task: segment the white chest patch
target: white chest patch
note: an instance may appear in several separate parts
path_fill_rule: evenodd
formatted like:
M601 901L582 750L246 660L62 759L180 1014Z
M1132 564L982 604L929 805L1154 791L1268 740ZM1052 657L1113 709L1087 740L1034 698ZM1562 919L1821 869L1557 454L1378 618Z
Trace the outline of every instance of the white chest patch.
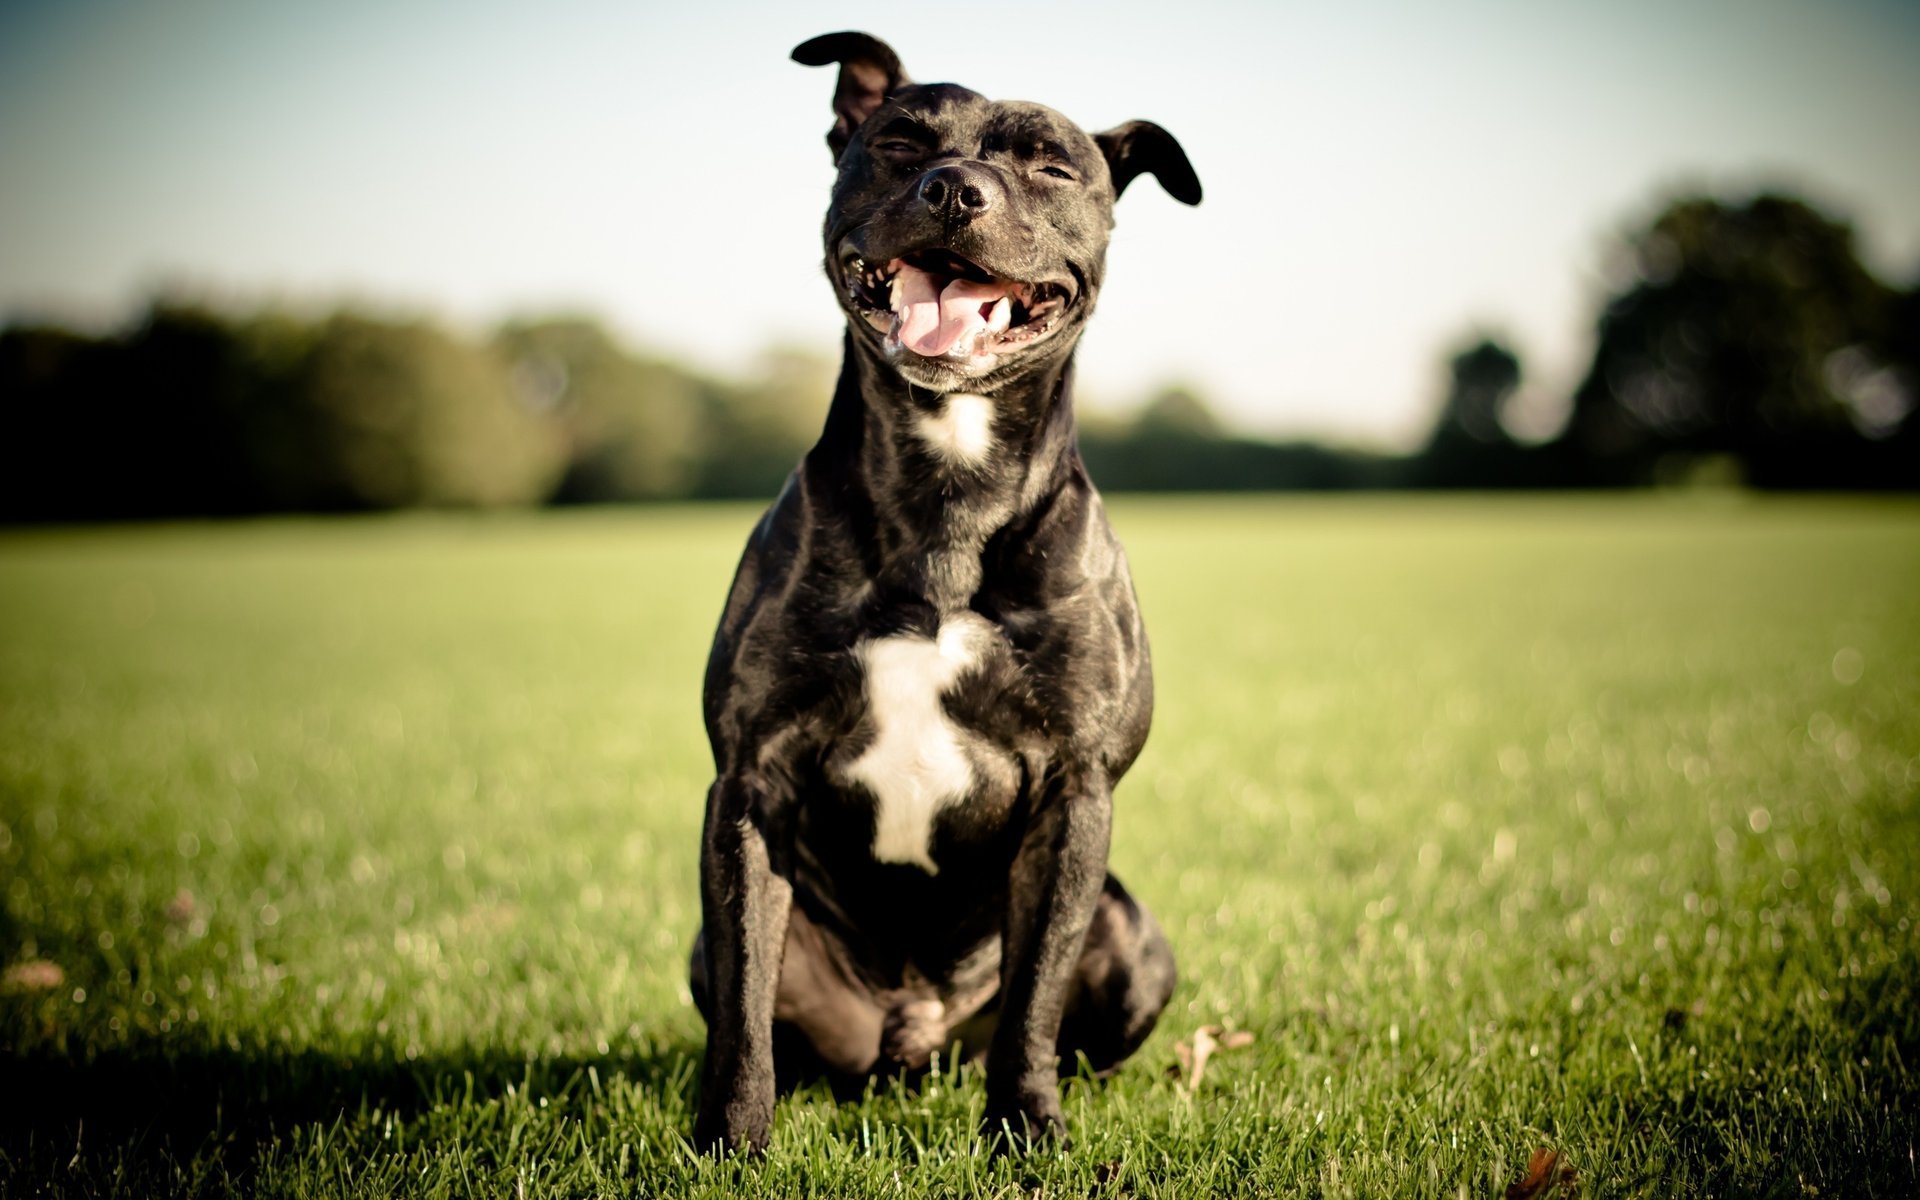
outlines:
M956 465L975 466L984 462L993 445L992 424L994 409L991 401L981 396L963 393L948 394L941 412L919 415L915 423L915 432L941 459Z
M877 861L918 865L930 874L938 872L930 853L934 817L948 804L965 796L974 784L973 770L960 743L960 734L943 710L941 697L975 661L984 621L975 615L947 619L935 640L909 636L881 638L862 643L857 652L864 666L867 706L875 728L874 740L846 770L848 778L865 786L875 801L875 829L872 853Z

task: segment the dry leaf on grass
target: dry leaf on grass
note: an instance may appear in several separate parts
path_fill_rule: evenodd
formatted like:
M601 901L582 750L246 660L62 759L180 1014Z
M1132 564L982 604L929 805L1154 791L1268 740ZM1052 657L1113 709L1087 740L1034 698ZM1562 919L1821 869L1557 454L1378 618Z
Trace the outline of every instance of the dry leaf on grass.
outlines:
M1577 1179L1576 1173L1559 1152L1545 1147L1534 1150L1530 1158L1524 1178L1506 1188L1505 1200L1545 1200L1553 1195L1568 1196L1573 1194Z
M1190 1095L1198 1090L1211 1057L1217 1052L1241 1049L1251 1045L1254 1040L1253 1032L1245 1030L1223 1031L1220 1025L1207 1025L1196 1029L1191 1043L1185 1040L1177 1041L1174 1048L1178 1064L1171 1072L1179 1079L1182 1091Z
M33 959L15 963L6 968L0 984L6 991L43 991L60 987L66 979L63 969L56 963L45 960Z
M175 925L185 925L192 921L197 911L197 907L194 895L189 889L183 887L167 902L163 909L163 915L168 922Z

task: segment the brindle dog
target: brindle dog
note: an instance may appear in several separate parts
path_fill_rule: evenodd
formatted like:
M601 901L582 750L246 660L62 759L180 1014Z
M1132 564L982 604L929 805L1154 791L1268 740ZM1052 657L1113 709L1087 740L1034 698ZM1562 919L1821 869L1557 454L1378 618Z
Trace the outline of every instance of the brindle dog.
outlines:
M823 433L751 534L715 637L705 683L705 719L718 770L707 804L701 859L703 927L692 955L692 990L710 1027L694 1140L705 1148L763 1147L770 1131L777 1075L809 1063L846 1076L922 1067L943 1046L986 1052L986 1133L1003 1146L1064 1137L1057 1072L1113 1070L1150 1033L1176 982L1173 956L1160 926L1107 869L1112 789L1143 747L1153 703L1148 647L1125 559L1077 451L1071 394L1074 349L1100 288L1115 198L1143 172L1188 205L1200 202L1201 186L1176 140L1140 120L1092 135L1037 103L992 100L954 84L910 84L891 48L864 33L813 38L792 53L803 65L840 65L828 142L839 169L825 223L826 270L846 316L845 359Z

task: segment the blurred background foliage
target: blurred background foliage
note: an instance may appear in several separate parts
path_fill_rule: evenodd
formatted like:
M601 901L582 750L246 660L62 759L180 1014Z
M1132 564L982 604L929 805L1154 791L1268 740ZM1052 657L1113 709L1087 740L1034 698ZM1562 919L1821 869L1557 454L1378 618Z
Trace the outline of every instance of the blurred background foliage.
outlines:
M456 332L426 319L346 309L323 315L159 299L131 329L104 337L21 323L0 331L0 520L22 521L614 502L771 495L818 432L838 365L829 353L776 347L728 379L635 351L583 316L516 320L486 334ZM1920 485L1920 295L1874 278L1859 262L1850 225L1788 195L1679 198L1621 240L1589 367L1550 436L1519 436L1513 408L1526 380L1522 358L1497 335L1471 330L1447 357L1432 432L1416 451L1400 455L1247 436L1225 427L1192 388L1165 386L1129 415L1082 407L1082 452L1107 490L1629 487L1730 477L1763 488L1911 489Z

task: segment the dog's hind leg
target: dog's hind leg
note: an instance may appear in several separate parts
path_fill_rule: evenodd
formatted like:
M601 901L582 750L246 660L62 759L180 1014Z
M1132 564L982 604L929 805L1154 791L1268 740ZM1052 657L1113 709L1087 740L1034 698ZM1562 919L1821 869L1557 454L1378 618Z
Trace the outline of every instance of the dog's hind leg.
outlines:
M878 998L855 980L841 957L828 942L828 936L796 905L790 908L774 1008L776 1074L783 1088L824 1075L863 1076L879 1062L890 1013ZM704 930L697 934L690 959L689 988L702 1016L710 1018Z
M1061 1075L1076 1074L1082 1055L1095 1075L1109 1075L1144 1042L1155 1026L1174 989L1178 977L1171 948L1157 920L1109 873L1106 878L1069 991L1058 1042Z
M888 1013L881 1000L858 979L833 937L811 921L799 904L791 909L774 1015L776 1020L798 1032L828 1071L848 1075L865 1075L879 1061Z

